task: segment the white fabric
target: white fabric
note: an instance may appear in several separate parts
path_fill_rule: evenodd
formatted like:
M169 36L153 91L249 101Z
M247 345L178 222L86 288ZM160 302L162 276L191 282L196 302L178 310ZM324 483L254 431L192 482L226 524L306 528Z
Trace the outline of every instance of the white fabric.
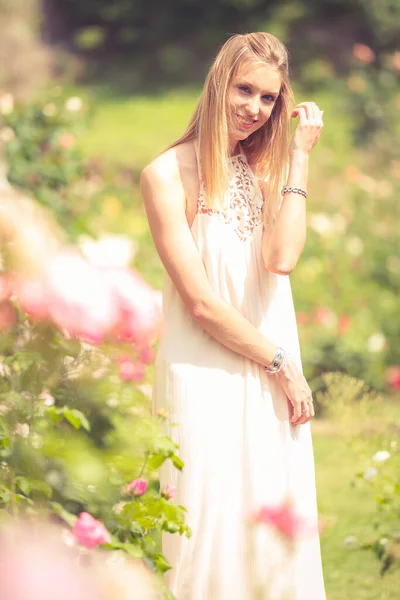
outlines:
M165 581L178 600L325 600L318 533L304 538L293 547L286 546L273 530L261 525L253 528L248 525L249 516L262 505L275 506L290 496L297 513L315 520L317 514L313 451L309 424L295 427L290 426L287 401L274 377L265 373L262 366L229 350L205 332L193 321L170 279L166 276L163 296L164 330L156 359L153 412L164 406L170 414L164 429L180 447L179 453L186 465L181 473L167 460L160 470L160 485L169 483L178 487L175 502L188 508L187 521L193 533L190 539L178 534L163 533L163 552L174 568L166 573ZM300 351L289 277L275 275L264 268L261 255L262 223L261 217L262 196L242 149L240 154L231 158L230 183L226 193L228 209L224 215L207 210L201 185L197 212L191 230L203 260L210 283L216 294L231 304L268 338L287 349L301 368Z

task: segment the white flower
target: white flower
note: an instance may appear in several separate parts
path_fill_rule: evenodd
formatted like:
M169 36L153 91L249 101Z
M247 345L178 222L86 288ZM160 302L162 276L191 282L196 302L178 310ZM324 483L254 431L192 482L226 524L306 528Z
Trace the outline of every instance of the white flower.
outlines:
M367 341L367 347L369 351L374 353L381 352L384 348L386 343L386 339L384 335L381 333L375 333L370 336Z
M42 111L45 116L51 117L56 115L57 111L56 105L53 103L48 103L43 107Z
M377 470L373 467L368 467L365 471L363 476L365 481L370 481L375 478L375 477L377 474Z
M65 528L61 530L61 538L64 543L67 547L73 547L76 545L76 541L74 536L71 531Z
M345 538L344 542L344 546L348 548L351 548L355 546L357 542L357 540L355 536L349 536Z
M53 406L55 402L54 397L47 391L45 391L41 393L39 397L43 402L46 406Z
M4 115L8 115L12 113L14 109L14 99L12 94L8 93L4 94L0 97L0 112Z
M386 538L382 538L379 540L379 544L383 546L387 545L389 540Z
M347 226L347 222L345 217L340 213L335 213L332 218L332 222L335 232L340 234L345 232Z
M311 227L314 231L320 235L331 235L335 232L335 228L333 220L330 216L325 213L315 213L310 216L309 221Z
M118 515L120 514L127 503L122 501L113 506L112 509L113 512Z
M389 459L391 455L388 451L383 450L381 451L376 452L372 458L373 461L378 463L382 463Z
M5 127L0 130L0 138L4 143L8 143L14 139L15 138L15 134L13 129L9 127Z
M346 250L352 255L356 257L360 256L363 253L364 249L364 245L362 241L359 237L355 236L349 237L346 243Z
M26 423L17 423L14 430L14 433L26 439L29 435L30 429L28 424Z
M109 408L115 408L119 406L119 402L118 398L112 396L106 400L106 403Z
M79 97L75 96L67 99L65 106L66 109L71 112L78 112L82 109L83 105L82 99Z
M89 238L80 239L80 247L84 255L93 266L105 268L116 268L125 267L129 265L134 255L134 242L126 236L120 235L104 237L96 241Z

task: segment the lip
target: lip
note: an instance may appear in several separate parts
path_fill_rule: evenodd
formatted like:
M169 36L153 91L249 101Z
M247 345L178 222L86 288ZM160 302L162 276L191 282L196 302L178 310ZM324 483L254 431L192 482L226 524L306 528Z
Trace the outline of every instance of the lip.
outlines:
M253 120L253 122L249 124L246 124L242 122L239 118L239 117L246 118L241 115L237 115L237 114L235 115L239 124L240 128L245 129L243 130L248 130L254 127L254 126L257 122L257 120Z

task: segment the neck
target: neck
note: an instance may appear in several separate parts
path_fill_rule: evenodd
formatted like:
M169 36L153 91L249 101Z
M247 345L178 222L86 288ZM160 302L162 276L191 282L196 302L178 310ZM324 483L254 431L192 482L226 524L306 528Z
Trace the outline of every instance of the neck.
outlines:
M240 143L238 140L234 140L230 142L229 149L230 156L232 156L236 155L240 153Z

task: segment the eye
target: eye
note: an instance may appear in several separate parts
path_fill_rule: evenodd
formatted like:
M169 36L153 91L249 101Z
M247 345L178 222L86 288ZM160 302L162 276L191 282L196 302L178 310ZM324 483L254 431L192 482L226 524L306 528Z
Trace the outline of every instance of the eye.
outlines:
M243 85L239 85L238 88L240 90L246 93L250 93L250 88L247 86Z
M266 95L262 97L264 98L263 99L267 100L266 101L274 103L276 99L274 96L270 95Z

